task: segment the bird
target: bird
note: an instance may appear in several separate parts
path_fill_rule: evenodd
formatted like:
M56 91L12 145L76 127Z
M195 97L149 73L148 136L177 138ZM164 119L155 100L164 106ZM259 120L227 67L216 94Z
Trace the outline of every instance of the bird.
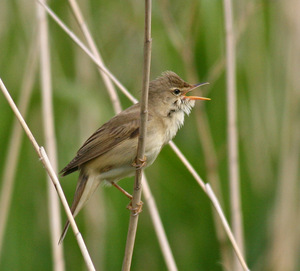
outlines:
M136 160L139 133L140 119L140 104L136 103L115 116L105 123L88 138L77 152L76 156L61 170L60 175L65 176L79 170L79 176L71 209L74 218L83 207L96 189L100 183L115 186L128 197L132 199L131 195L121 188L117 183L120 180L134 175L136 171L135 158ZM154 162L161 150L176 134L179 129L183 126L185 115L189 115L194 105L196 100L211 100L208 98L187 95L190 91L209 83L194 84L190 84L181 79L175 72L167 71L162 73L159 77L149 83L147 131L145 141L145 155L146 159L144 163L145 168L149 166ZM69 225L69 221L67 220L59 241L60 244L66 235Z

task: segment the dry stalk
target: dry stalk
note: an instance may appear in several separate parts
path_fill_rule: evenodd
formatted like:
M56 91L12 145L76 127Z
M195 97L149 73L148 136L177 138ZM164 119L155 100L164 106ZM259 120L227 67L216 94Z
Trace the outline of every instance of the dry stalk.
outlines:
M140 123L138 145L136 163L137 165L132 202L131 202L133 210L131 211L127 238L125 252L122 269L124 271L129 271L131 264L134 245L139 215L134 209L138 209L141 203L142 183L142 175L143 169L142 167L144 159L145 148L147 127L148 113L148 101L149 83L150 75L151 53L151 47L152 43L151 36L151 20L152 4L151 0L145 0L145 24L144 47L143 79L142 94L140 104Z
M93 54L96 58L98 62L102 63L103 67L104 66L104 62L103 61L100 53L92 37L79 7L76 1L77 0L68 0L73 12L76 19L79 25L81 30L84 35L89 46ZM115 112L117 113L121 112L121 106L117 93L111 80L108 75L103 72L99 67L98 69L99 71L105 84L113 106Z
M105 270L105 259L107 244L107 231L109 225L107 219L110 212L107 208L105 196L103 189L99 189L98 193L94 193L89 202L86 206L83 212L84 222L88 229L85 233L84 239L87 245L94 263L96 270ZM81 49L77 48L74 56L76 71L76 80L75 84L78 83L88 86L93 81L95 65L85 56L87 55L81 53ZM89 135L89 131L91 131L95 128L95 124L97 123L98 115L93 115L87 114L87 104L79 102L78 107L79 112L78 121L78 125L79 129L78 134L80 141L84 141ZM95 215L95 206L97 206L97 215ZM89 4L86 1L85 4ZM88 93L82 93L86 95Z
M145 174L143 174L142 184L143 186L143 193L151 218L152 219L155 231L158 238L159 244L165 260L167 267L169 271L177 271L178 269L171 249L161 220L155 200L152 194L148 183L146 179Z
M163 227L157 207L145 175L143 175L143 191L147 204L153 223L164 258L169 270L177 270L176 264L168 241ZM77 3L76 0L68 0L71 6L75 17L93 53L100 62L104 64L101 58L101 55L84 20L83 16ZM109 88L114 86L106 83L108 91L111 95L111 98L113 105L115 113L120 113L121 108L117 95L114 99L114 92ZM102 76L104 75L110 83L111 82L108 76L99 69L101 72ZM117 102L114 102L116 98Z
M235 46L235 35L233 27L233 17L232 4L231 0L224 0L224 13L226 36L226 74L227 96L227 130L228 158L230 189L230 197L232 221L232 228L238 244L242 252L244 251L243 225L242 224L242 215L240 199L240 190L239 167L238 142L237 115L236 88ZM237 259L235 257L234 262L233 270L240 270L240 266Z
M147 194L147 198L151 198L153 203L146 203L150 206L157 209L149 209L150 211L151 218L159 224L153 222L156 232L158 236L159 242L163 251L162 252L166 261L166 265L168 266L169 270L177 270L175 260L172 254L170 246L167 240L166 234L163 228L159 213L153 197L150 188L148 184L146 184L144 192ZM94 62L100 69L103 64L93 56L85 46L61 21L44 3L41 3L49 14L62 28L72 39L79 47L87 53L87 54ZM133 97L119 81L110 73L108 75L112 80L121 90L133 103L137 103L137 99ZM144 183L148 182L144 178ZM88 31L88 29L85 30Z
M168 0L160 1L163 15L162 18L170 39L177 51L183 61L186 71L189 76L188 80L191 81L196 82L197 75L194 59L195 59L194 52L194 36L192 32L192 26L197 24L195 21L195 10L198 10L195 7L196 2L193 2L194 5L190 7L193 12L193 16L190 16L188 24L186 29L185 38L183 38L176 24L174 21L170 13L169 2ZM197 124L199 137L204 151L204 156L207 172L207 176L215 190L220 202L223 206L223 201L221 192L219 175L217 169L217 160L216 153L211 136L211 132L208 123L207 116L204 111L200 112L200 108L197 106L196 111ZM213 214L214 216L214 221L216 228L216 232L221 251L222 263L225 268L230 269L231 261L231 256L228 245L226 243L226 233L217 219L218 213L214 210ZM216 71L215 67L209 74L218 72L218 76L223 71L225 62L223 58L222 59Z
M284 94L282 118L279 146L279 162L278 181L276 184L276 193L274 201L274 208L268 231L269 235L270 241L265 269L276 271L283 270L299 270L299 248L300 244L299 221L300 202L299 191L299 187L300 173L299 169L300 159L300 129L299 120L300 86L299 74L300 62L300 40L299 36L300 30L300 20L298 12L300 7L300 2L295 0L288 3L282 2L276 13L276 18L273 22L276 27L276 34L279 33L280 41L278 48L285 48L285 54L278 57L286 68L286 76L284 79ZM280 82L283 78L279 77L276 82ZM292 26L287 31L286 26Z
M216 151L211 133L211 131L207 117L207 113L202 109L200 113L200 108L196 108L199 113L196 114L197 120L197 125L199 137L200 142L201 142L204 154L204 159L206 167L207 173L207 178L210 182L215 191L215 193L218 198L220 205L224 207L224 202L221 189L221 185L220 176L218 170L218 160ZM232 259L231 254L230 248L226 242L227 238L224 229L220 223L218 223L218 213L214 210L213 214L217 237L219 243L222 260L222 264L226 270L231 270Z
M11 205L11 201L14 185L17 164L20 152L20 148L22 140L23 131L16 118L13 125L10 141L8 145L7 157L5 161L4 171L2 179L2 184L0 198L0 259L2 254L1 254L4 239L3 239L6 227L8 215L10 210ZM36 73L37 66L37 62L38 42L37 35L34 35L30 49L25 67L25 71L20 92L21 94L19 98L19 105L20 111L22 115L26 115L31 95Z
M226 219L219 203L209 184L206 184L206 192L213 204L218 213L223 225L226 232L234 248L234 250L244 271L248 271L250 270L247 265L245 261L237 243L232 233L229 225Z
M239 259L240 263L243 267L246 266L247 268L244 268L244 270L249 270L246 264L241 252L232 234L228 223L226 219L223 211L212 189L208 183L205 184L201 177L198 174L193 167L185 157L174 143L175 142L169 142L170 145L177 155L193 176L200 186L204 191L212 202L215 207L220 218L222 222L223 227L226 232L229 239L232 244L234 250ZM209 190L208 192L208 188L209 186Z
M53 167L55 172L57 172L57 152L55 132L53 116L52 91L51 72L50 53L48 37L48 23L45 10L41 6L37 4L37 15L39 27L40 47L40 72L41 80L42 102L45 143L45 145L49 154L49 158ZM51 238L53 260L54 270L61 271L65 270L65 267L63 251L63 246L58 246L57 242L60 236L61 223L59 199L49 177L48 178L48 199L49 219Z
M170 141L169 145L170 145L173 150L192 175L200 186L204 191L205 193L206 191L205 184L201 177L199 175L193 167L189 162L187 159L182 153L173 141Z
M258 7L257 3L249 2L247 5L246 12L242 14L240 14L240 18L238 20L236 30L235 41L234 39L235 45L238 44L239 40L240 40L242 35L244 34L247 27L250 24L252 16L258 8ZM217 80L221 75L224 70L225 66L225 57L224 59L223 57L216 61L216 62L212 67L209 72L207 77L207 81L210 82L210 89L212 86Z
M66 26L54 13L51 9L38 0L48 13L56 22L70 37L94 62L97 65L105 72L120 89L133 103L136 103L137 101L126 89L110 72L109 70L100 63L97 60L89 50L76 36L73 32L69 30ZM206 194L206 190L204 182L191 165L174 143L171 140L170 144L172 148L176 153L179 157L180 159L185 165L205 192Z
M138 102L120 82L103 64L99 61L98 60L93 54L80 40L65 24L61 21L49 7L40 0L36 0L45 8L46 11L52 18L68 35L91 59L116 85L123 93L128 99L135 103L137 103Z
M61 200L73 231L75 235L80 248L82 254L86 263L88 270L95 270L91 259L80 232L79 231L68 204L60 184L55 172L53 168L43 147L40 147L34 137L22 116L17 107L12 99L1 78L0 79L0 87L4 95L13 111L27 135L46 170L54 185Z

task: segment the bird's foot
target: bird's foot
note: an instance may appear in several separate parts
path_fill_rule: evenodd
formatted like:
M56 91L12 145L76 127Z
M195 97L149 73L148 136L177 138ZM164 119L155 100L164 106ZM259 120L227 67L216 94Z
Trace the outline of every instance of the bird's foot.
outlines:
M146 163L147 159L145 155L143 159L140 159L136 158L134 162L133 161L132 166L136 168L136 169L140 169L146 166L147 162Z
M135 205L137 206L135 207L132 206L132 201L130 201L130 202L127 206L126 208L130 210L133 214L133 216L137 216L138 214L142 212L142 210L143 202L141 201Z

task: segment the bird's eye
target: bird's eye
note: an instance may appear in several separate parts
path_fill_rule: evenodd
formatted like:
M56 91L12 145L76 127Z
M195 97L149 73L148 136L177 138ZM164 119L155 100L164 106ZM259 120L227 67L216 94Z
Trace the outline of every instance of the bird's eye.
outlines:
M178 95L182 92L178 89L174 89L176 90L173 90L173 93L176 95Z

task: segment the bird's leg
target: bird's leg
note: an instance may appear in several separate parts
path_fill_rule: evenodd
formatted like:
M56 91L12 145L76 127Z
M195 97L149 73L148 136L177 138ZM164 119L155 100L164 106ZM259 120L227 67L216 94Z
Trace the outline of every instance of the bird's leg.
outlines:
M139 159L137 157L134 162L133 161L132 166L136 168L136 169L140 169L146 166L146 163L147 159L145 155L143 159Z
M125 190L114 182L112 182L112 185L118 189L120 191L127 197L131 200L132 200L132 195L130 194Z

